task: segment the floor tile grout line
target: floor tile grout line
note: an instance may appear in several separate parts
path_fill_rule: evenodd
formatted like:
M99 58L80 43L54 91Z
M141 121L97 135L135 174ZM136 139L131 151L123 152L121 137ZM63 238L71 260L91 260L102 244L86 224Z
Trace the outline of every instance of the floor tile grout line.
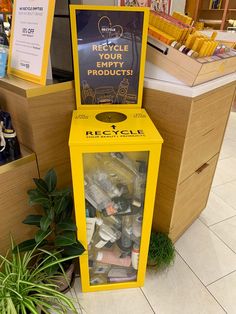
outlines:
M220 241L225 244L226 247L229 248L236 256L236 251L235 251L221 238L215 231L210 228L209 228Z
M157 314L153 308L149 300L142 289L143 288L138 288L140 289L142 294L146 300L149 305L149 306L153 312L155 314ZM83 313L83 308L78 301L77 302L79 305L79 310L82 311L78 314L83 314L84 312ZM78 296L74 287L72 287L72 289L76 297L77 300Z
M226 184L231 183L235 181L236 183L236 178L235 178L232 180L228 181L221 184L216 185L212 185L211 189L212 189L222 186ZM216 194L214 191L213 192Z
M231 274L236 273L236 270L234 270L229 273L225 275L220 278L219 278L205 286L206 288L210 286L211 285L212 285L221 280L228 276L233 275Z
M215 297L209 290L207 287L207 285L205 285L195 272L193 270L190 266L178 251L176 250L177 253L180 257L190 270L195 276L199 281L202 285L204 289L205 288L213 298L216 302L222 309L226 314L227 314L227 312L224 308Z
M151 304L148 298L144 292L142 288L140 288L140 289L142 293L149 305L154 314L157 314Z
M229 157L222 157L220 158L219 156L219 161L224 160L225 160L232 157L233 156Z
M236 158L233 156L228 156L226 157L222 157L220 158L219 156L219 161L228 159L232 158Z
M201 223L209 229L209 231L213 233L218 239L219 240L231 251L236 255L236 252L226 243L217 235L217 233L213 232L215 231L210 228L211 227L206 226L198 217L198 219L200 222ZM180 253L176 250L179 254L180 254Z
M200 216L196 219L200 220L200 222L204 224L209 230L210 228L205 222L201 220Z
M228 313L221 303L216 299L216 298L211 292L206 285L205 288L208 292L219 305L226 314Z
M78 314L83 314L87 312L85 311L84 310L84 309L80 302L79 297L75 288L75 280L74 282L74 283L72 287L72 289L74 293L75 299L77 300L75 300L79 308L80 309L76 308L76 309L80 311ZM80 278L80 276L75 276L75 279L78 278ZM82 294L82 291L81 292Z
M208 194L212 194L211 193L215 195L213 196L216 196L221 199L224 203L233 209L236 210L236 208L235 208L231 205L230 205L219 195L214 191L214 187L212 186L211 186L210 193ZM235 181L236 184L236 180L234 180L227 183L231 183ZM225 184L221 184L223 185L227 184L226 182Z
M223 142L224 144L225 140L235 143L236 143L236 141L234 139L230 138L224 138Z
M218 222L214 223L210 225L209 224L209 228L210 228L216 225L231 219L236 217L236 213L234 215L224 219ZM236 212L236 210L234 211Z
M178 249L175 249L177 253L188 267L191 271L197 278L202 284L205 288L207 285L205 285L201 279L199 277L194 271L184 258L181 254L181 253L176 250Z
M218 197L225 203L233 209L236 210L236 208L233 207L233 206L226 202L226 200L224 199L218 194L214 191L213 192L214 187L212 187L211 190L212 194L213 193ZM236 180L234 180L230 182L227 183L230 183L235 182L236 184ZM225 184L227 184L226 182Z
M201 220L201 222L205 224L209 229L214 226L221 223L233 218L236 217L236 213L234 215L224 219L220 221L214 223L210 225L207 225L204 221L203 222L199 216L199 220ZM234 211L236 212L236 210Z

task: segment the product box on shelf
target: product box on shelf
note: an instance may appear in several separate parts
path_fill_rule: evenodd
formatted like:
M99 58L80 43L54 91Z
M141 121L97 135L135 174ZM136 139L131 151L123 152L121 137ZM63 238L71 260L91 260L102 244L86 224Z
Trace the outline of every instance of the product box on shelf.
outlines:
M120 110L80 110L74 111L69 141L70 149L76 220L78 231L78 238L87 250L80 258L81 281L83 292L113 289L141 287L144 283L150 235L161 148L163 140L144 109L128 109Z
M236 51L232 50L220 56L212 56L201 58L193 58L166 44L156 39L149 35L148 41L147 54L147 60L162 69L174 76L189 86L194 86L223 76L232 73L236 71Z

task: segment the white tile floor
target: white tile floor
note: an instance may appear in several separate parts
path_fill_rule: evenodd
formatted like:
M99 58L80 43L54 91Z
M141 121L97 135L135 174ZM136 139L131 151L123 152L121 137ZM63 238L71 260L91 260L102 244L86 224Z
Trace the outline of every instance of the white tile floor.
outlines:
M147 314L151 313L162 314L219 314L223 313L236 314L236 112L232 112L229 121L209 200L206 208L200 216L175 244L176 252L176 258L173 266L166 270L161 272L148 271L144 287L140 289L129 289L125 290L82 294L81 292L79 279L76 280L72 293L80 302L82 309L78 307L78 313L97 314Z

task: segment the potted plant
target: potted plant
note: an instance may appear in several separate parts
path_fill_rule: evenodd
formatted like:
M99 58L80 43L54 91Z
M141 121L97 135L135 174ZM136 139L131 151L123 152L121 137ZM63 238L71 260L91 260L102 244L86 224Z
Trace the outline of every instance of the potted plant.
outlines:
M84 247L77 239L76 232L77 228L72 218L73 210L73 199L71 190L69 188L57 190L57 176L54 170L50 169L45 175L44 179L38 178L33 179L36 186L35 188L28 191L30 206L39 205L42 210L42 215L28 215L23 222L24 224L35 225L38 229L35 234L34 238L24 241L18 245L18 248L21 252L30 250L38 244L39 246L51 251L53 254L57 252L60 257L68 257L76 255L81 255L84 251ZM74 269L74 264L72 262L67 268L68 279L70 282ZM64 280L59 280L59 290L62 291L66 289L68 285ZM58 265L56 265L51 271L57 271Z
M148 266L157 267L158 269L167 267L168 266L174 261L175 255L175 251L174 246L171 240L165 233L152 231L150 239L149 249L148 256Z
M0 314L37 314L41 312L47 314L51 314L50 309L53 309L54 313L68 313L69 309L73 313L77 313L75 306L71 299L55 289L54 279L54 275L49 275L48 270L56 265L60 267L63 270L61 263L67 261L77 256L72 256L64 258L60 258L57 253L52 253L43 249L39 249L40 243L32 249L21 254L18 249L15 248L16 252L5 256L0 255ZM45 257L37 264L37 268L33 262L41 256ZM12 248L14 247L13 240L12 242Z

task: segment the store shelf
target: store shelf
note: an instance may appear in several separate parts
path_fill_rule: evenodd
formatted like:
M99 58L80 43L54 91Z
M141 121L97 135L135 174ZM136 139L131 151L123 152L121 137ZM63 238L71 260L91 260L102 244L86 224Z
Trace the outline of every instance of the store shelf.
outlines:
M71 90L73 87L73 81L70 81L59 83L52 81L47 81L47 85L45 86L44 86L24 80L12 75L8 75L5 77L0 79L0 86L7 90L8 90L24 97L30 98L33 97L45 95L58 92L61 91Z
M36 154L39 172L42 178L48 169L53 168L57 171L58 181L59 187L71 185L70 162L68 144L68 138L70 127L72 111L75 107L74 82L72 81L47 85L43 86L23 80L19 78L10 75L0 80L0 103L4 105L4 110L11 114L13 124L16 130L19 142L27 147Z
M203 19L199 19L199 22L203 22L207 24L211 24L215 25L218 24L216 25L221 25L222 21L220 20L213 20Z
M26 164L34 160L36 160L35 154L23 146L21 144L21 151L22 157L18 159L8 163L4 164L0 166L0 175L9 171L11 171L16 168Z
M200 11L217 11L222 12L225 10L223 9L200 9Z
M196 0L194 4L194 13L193 17L195 21L201 21L211 25L215 25L217 29L223 30L225 29L227 25L226 20L227 20L229 15L234 13L235 11L236 13L236 1L234 0L227 0L223 1L220 9L209 9L210 0L206 1L198 0ZM193 12L193 7L192 10Z

